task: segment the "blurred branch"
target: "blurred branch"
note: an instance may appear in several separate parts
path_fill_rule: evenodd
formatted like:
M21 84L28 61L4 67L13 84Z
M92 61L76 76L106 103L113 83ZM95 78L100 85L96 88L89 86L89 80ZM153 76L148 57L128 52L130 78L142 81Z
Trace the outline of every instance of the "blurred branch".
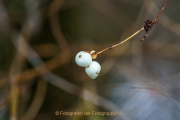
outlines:
M4 107L3 106L8 104L10 100L10 95L8 94L6 94L0 102L0 108Z
M39 72L43 79L50 83L67 92L71 94L79 96L84 100L86 100L94 104L102 107L107 110L114 111L116 111L121 110L117 107L111 102L98 95L94 94L87 90L83 90L77 86L56 75L50 72L44 64L44 63L40 58L36 52L30 47L24 39L20 42L26 46L27 46L28 49L31 54L30 53L27 57L26 55L24 51L23 51L15 44L16 42L14 41L14 44L17 50L33 65L35 69ZM128 116L124 115L122 116L117 116L127 120L128 120ZM40 63L43 67L41 69L37 67ZM32 56L34 56L38 59L35 60L31 59ZM43 71L47 71L47 73L45 75ZM84 92L81 94L78 93L82 91ZM97 102L100 101L102 102Z
M56 41L57 41L62 50L56 57L45 63L45 66L42 65L37 67L37 69L41 69L44 74L48 72L46 70L51 70L52 70L58 67L63 64L67 63L70 59L70 51L68 43L66 41L65 37L64 37L62 32L60 28L60 24L58 18L57 13L63 3L63 1L55 1L57 0L53 1L51 5L50 4L49 13L49 17L52 31ZM35 69L31 69L21 74L21 79L20 77L19 81L23 81L26 80L31 79L40 75ZM43 68L46 66L47 68L45 71Z
M70 0L65 0L65 1L62 7L61 6L61 10L63 10L71 8L80 4L81 2L81 0L72 0L74 1Z
M26 112L22 117L21 120L33 120L35 116L36 116L40 109L42 105L46 94L47 86L47 82L43 80L39 79L38 81L36 93L32 102L30 106Z
M58 45L54 44L51 44L49 43L47 44L33 45L32 48L37 52L40 57L52 57L56 56L59 52L59 50L60 50ZM36 59L35 57L34 59Z
M30 80L41 75L36 69L38 69L42 71L44 75L45 74L49 71L45 70L44 71L44 67L48 67L46 68L51 71L52 70L68 62L65 57L64 57L60 54L58 55L45 63L46 64L41 65L40 63L37 67L36 65L36 68L29 69L25 71L24 71L21 73L22 74L18 73L12 76L15 77L19 76L18 82L22 82ZM7 82L8 82L6 78L2 79L1 80L2 86L3 84L7 84ZM33 58L37 57L35 56L31 57Z
M46 62L44 66L43 65L37 66L37 69L41 69L41 72L42 70L44 74L48 72L47 71L43 69L45 65L48 69L48 70L52 70L58 67L63 64L67 63L70 59L70 50L68 44L65 39L62 32L59 27L60 24L58 22L57 16L55 16L53 15L57 13L60 8L61 4L62 6L63 1L55 1L55 2L53 2L50 8L49 13L50 20L53 20L50 23L52 24L52 28L53 34L58 43L62 50L60 54L59 54L54 58L47 62ZM24 72L20 74L16 74L12 77L15 77L20 76L18 80L18 82L20 82L24 81L29 80L38 76L40 76L40 73L36 71L36 69L32 68L34 69L27 70ZM24 28L23 26L24 30L26 30L25 27ZM58 2L58 4L56 3L57 2ZM24 32L27 33L29 32ZM21 37L23 37L22 35ZM28 38L27 36L26 38ZM5 81L4 79L3 81Z
M26 19L24 24L21 30L21 35L18 35L18 33L15 29L13 30L10 24L10 22L9 17L6 17L7 20L5 21L7 22L6 27L10 28L8 30L7 28L6 34L10 34L12 38L11 38L12 40L20 50L24 52L24 56L20 53L17 51L13 61L12 65L10 69L10 74L11 92L11 102L10 119L13 120L17 120L18 118L18 107L19 91L18 80L21 74L21 72L23 68L25 59L24 58L27 54L27 47L22 45L21 40L25 38L27 42L28 40L29 42L29 38L34 32L36 27L37 30L37 24L40 23L39 13L34 11L38 10L36 5L39 3L37 1L35 6L34 4L32 8L27 8L28 12L27 19ZM6 16L9 16L4 8L3 14ZM19 74L16 76L14 76L14 74ZM17 42L14 42L16 39L17 39ZM1 7L3 8L2 5ZM11 31L10 29L11 27Z
M116 60L115 59L120 56L121 56L126 50L126 55L130 55L132 54L131 51L127 50L129 43L128 45L127 43L122 46L117 48L118 49L113 49L109 54L108 52L108 56L102 64L103 69L100 75L102 75L109 71L112 67ZM167 44L169 45L165 45L163 50L159 50L153 54L162 55L163 55L167 57L174 57L179 58L179 54L178 51L180 51L178 48L178 45L172 44ZM18 76L20 76L19 80L17 81L22 82L27 81L39 76L40 74L33 68L28 70L27 70L23 72L20 74L13 75L13 77ZM61 65L66 63L67 62L60 57L62 56L57 55L56 57L45 63L45 65L50 71L56 68ZM94 46L94 48L100 49L105 47L104 46L107 46L111 43L105 43L104 45L98 48L99 44L94 45L96 46L89 44L85 44L81 45L77 44L78 45L72 45L72 51L76 51L73 49L77 48L81 48L79 47L83 46L82 50L83 49L93 48L91 47ZM155 43L153 42L152 44L148 43L148 46L145 48L147 48L151 51L155 51L153 50L157 48L155 47L163 44L161 42L159 43ZM3 79L1 79L0 84L0 86L7 84L7 80ZM127 30L127 34L124 33L124 36L128 36L126 35L131 33L129 33L129 30ZM44 67L41 65L40 64L39 69L41 69ZM44 71L44 73L47 73L47 71ZM150 46L154 46L153 48ZM166 50L168 51L163 51ZM59 61L62 60L64 61ZM108 67L107 65L108 62ZM130 27L129 29L131 29ZM168 50L167 48L168 46ZM73 54L75 54L74 52ZM113 61L112 59L113 57ZM175 54L177 55L174 55Z
M11 117L10 119L12 120L16 120L18 119L17 116L17 112L18 106L17 108L19 95L19 90L18 86L17 81L19 77L20 76L13 77L13 74L18 73L22 74L21 73L22 69L24 64L23 65L24 61L24 57L19 53L16 53L16 55L13 61L10 72L11 88L11 115L10 113ZM24 47L20 48L24 51L26 51L26 48ZM20 42L16 44L18 44L18 47L22 45L21 44Z
M62 56L62 58L66 59L66 61L69 61L70 59L70 49L68 43L63 34L61 28L59 21L60 23L60 21L58 17L58 12L61 6L63 5L64 1L65 0L54 0L51 4L49 8L49 20L52 32L53 35L55 39L59 45L62 50L61 52Z
M11 28L9 23L10 23L9 17L7 13L2 0L0 0L0 14L1 12L0 17L0 31L5 34L11 29L9 28Z
M134 22L124 13L115 7L111 2L112 1L104 0L82 0L83 2L96 9L105 15L115 23L122 29L125 29L129 23L130 23Z

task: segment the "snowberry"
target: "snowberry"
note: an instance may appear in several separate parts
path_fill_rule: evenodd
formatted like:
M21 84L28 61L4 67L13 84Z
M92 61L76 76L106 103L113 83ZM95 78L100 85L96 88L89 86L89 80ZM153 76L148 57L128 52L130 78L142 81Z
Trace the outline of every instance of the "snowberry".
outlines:
M90 54L86 52L82 51L80 52L76 55L75 60L78 65L82 67L86 67L87 66L92 62L92 58Z
M95 79L98 75L100 73L101 67L99 63L95 61L92 61L91 64L89 64L86 68L85 66L85 70L88 75L91 79Z

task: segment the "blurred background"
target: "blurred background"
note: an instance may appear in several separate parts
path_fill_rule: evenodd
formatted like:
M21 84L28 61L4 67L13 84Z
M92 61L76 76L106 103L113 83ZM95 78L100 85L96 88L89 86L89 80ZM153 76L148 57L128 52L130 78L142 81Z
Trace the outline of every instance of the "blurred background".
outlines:
M154 19L163 5L164 0L0 0L0 119L3 120L171 120L180 120L180 113L180 43L179 39L180 33L180 0L169 0L164 11L159 17L150 34L143 42L139 42L147 32L143 31L124 44L100 54L95 60L101 64L101 71L98 77L92 81L86 74L84 68L78 66L75 62L75 55L80 51L94 50L98 52L125 39L143 27L145 19ZM69 112L90 112L94 111L98 112L113 112L122 111L125 115L115 115L111 116L105 115L60 115L60 111Z

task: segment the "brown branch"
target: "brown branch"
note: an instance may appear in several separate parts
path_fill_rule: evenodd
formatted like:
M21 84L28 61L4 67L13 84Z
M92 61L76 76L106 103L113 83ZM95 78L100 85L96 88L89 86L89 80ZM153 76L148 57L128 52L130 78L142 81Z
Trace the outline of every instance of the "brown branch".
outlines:
M166 5L168 0L165 0L165 1L160 11L154 20L154 22L156 22L159 16L160 16Z
M150 33L154 24L156 23L159 16L160 16L166 5L168 0L165 0L163 5L160 11L156 17L152 22L151 24L150 31L139 41L143 42L143 41L147 36L148 38L148 36ZM146 24L146 23L145 22L145 24Z
M51 28L54 36L56 40L61 48L61 53L60 53L55 57L49 61L42 65L38 66L35 68L30 69L21 73L14 74L12 77L14 78L15 77L19 76L18 81L19 82L21 82L29 80L34 78L40 76L40 73L35 69L40 69L44 75L45 73L49 72L45 69L43 68L47 67L47 69L51 71L52 70L68 62L69 62L70 58L70 48L60 28L60 25L57 14L58 10L59 10L63 3L63 1L56 1L54 0L50 6L49 13ZM2 79L1 81L6 81L6 79ZM8 83L6 82L1 82L4 83ZM22 39L24 39L23 37Z
M111 46L110 46L107 48L97 53L97 55L102 53L108 50L120 45L124 43L136 35L143 30L145 29L143 28L141 28L141 29L129 37L123 41L115 45ZM164 4L163 5L163 6L158 14L155 19L151 22L151 26L149 31L143 38L143 39L139 40L142 42L147 36L148 38L148 36L150 33L154 24L155 24L158 18L164 9L166 5L167 1L168 0L165 0Z
M152 26L149 31L143 38L143 39L140 40L142 43L143 41L150 33L152 29Z
M35 116L36 116L42 105L44 100L47 88L47 82L41 79L39 79L37 85L37 90L33 100L30 106L26 112L22 117L21 120L33 120Z

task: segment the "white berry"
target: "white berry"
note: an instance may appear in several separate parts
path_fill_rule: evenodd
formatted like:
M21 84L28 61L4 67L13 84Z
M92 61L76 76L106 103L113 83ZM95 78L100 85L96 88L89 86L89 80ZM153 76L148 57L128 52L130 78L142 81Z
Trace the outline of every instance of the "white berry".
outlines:
M88 75L91 79L95 79L99 74L101 69L101 67L99 63L95 61L92 61L91 64L86 67L85 66L85 70Z
M78 65L82 67L86 67L87 66L92 62L92 58L90 54L86 52L82 51L80 52L76 55L75 60Z

